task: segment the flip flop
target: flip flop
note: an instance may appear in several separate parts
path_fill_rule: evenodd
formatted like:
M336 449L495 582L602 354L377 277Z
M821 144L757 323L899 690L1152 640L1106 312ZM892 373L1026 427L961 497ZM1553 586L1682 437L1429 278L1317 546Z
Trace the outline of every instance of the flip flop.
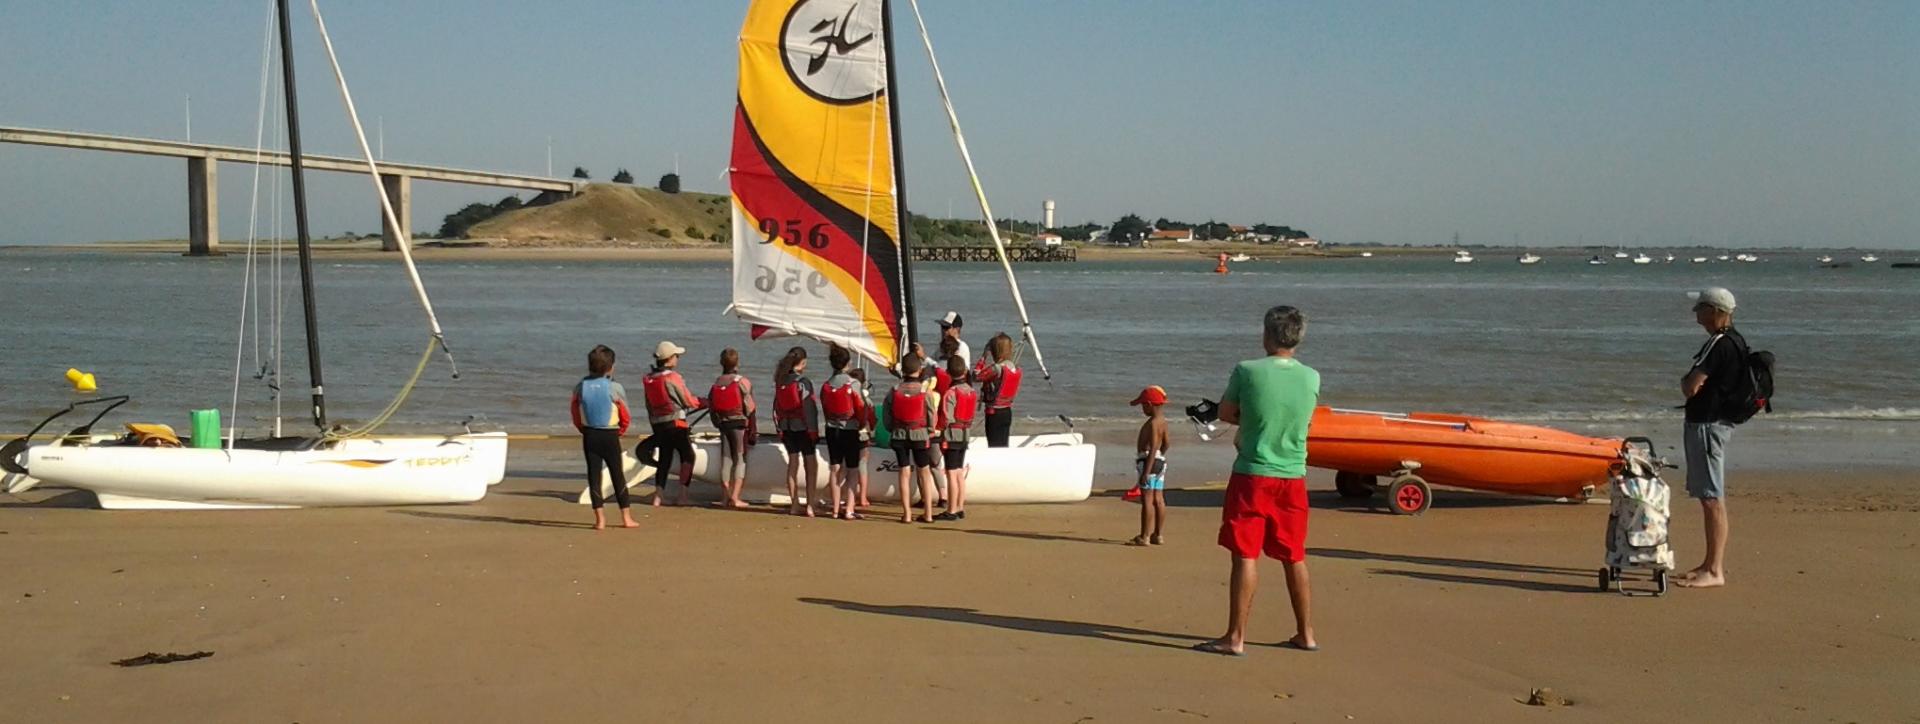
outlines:
M1316 652L1321 649L1317 644L1313 645L1302 645L1290 639L1277 644L1277 647L1282 648L1294 649L1305 652Z
M1144 547L1148 545L1148 541L1144 538L1136 536L1136 537L1129 540L1124 544L1128 546L1139 547Z
M1227 656L1232 657L1243 657L1245 652L1236 652L1227 647L1222 643L1215 641L1208 641L1191 647L1192 650L1200 652Z

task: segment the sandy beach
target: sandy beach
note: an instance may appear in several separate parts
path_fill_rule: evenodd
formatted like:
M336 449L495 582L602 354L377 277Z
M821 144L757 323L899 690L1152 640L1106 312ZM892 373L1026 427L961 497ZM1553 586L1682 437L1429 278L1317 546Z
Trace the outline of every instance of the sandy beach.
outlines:
M487 720L1108 722L1265 721L1915 721L1919 708L1920 631L1916 474L1909 471L1836 471L1815 476L1735 472L1730 588L1637 599L1593 591L1607 506L1548 503L1450 491L1424 517L1395 517L1338 499L1317 472L1311 560L1322 653L1254 646L1242 660L1187 651L1223 628L1226 562L1213 540L1220 493L1202 488L1171 493L1170 545L1140 550L1119 545L1137 526L1136 508L1109 494L1072 506L977 506L968 521L935 526L797 519L765 512L641 508L639 530L588 531L570 444L517 442L509 479L478 505L434 508L183 513L94 511L86 493L43 489L0 501L0 599L11 623L0 688L9 721L341 721ZM1278 567L1270 564L1252 630L1257 642L1278 642L1291 634ZM1683 505L1673 517L1681 564L1698 561L1698 513ZM108 663L145 653L206 651L212 658L130 669ZM1550 687L1574 703L1549 711L1522 703L1534 687Z

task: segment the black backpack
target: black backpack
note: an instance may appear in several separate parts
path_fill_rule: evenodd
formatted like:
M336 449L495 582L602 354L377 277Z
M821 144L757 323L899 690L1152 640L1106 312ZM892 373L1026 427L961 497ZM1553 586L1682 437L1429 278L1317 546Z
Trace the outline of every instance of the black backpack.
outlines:
M1722 419L1737 425L1746 422L1762 411L1772 413L1771 401L1774 394L1773 372L1775 357L1770 351L1751 351L1742 336L1733 334L1726 337L1735 345L1735 351L1744 364L1745 372L1728 392L1723 401Z

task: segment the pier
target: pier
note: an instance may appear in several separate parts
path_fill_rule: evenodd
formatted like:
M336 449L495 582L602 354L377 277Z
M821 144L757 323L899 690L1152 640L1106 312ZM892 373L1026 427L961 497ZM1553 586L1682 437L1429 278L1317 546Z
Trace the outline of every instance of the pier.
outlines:
M910 259L915 262L997 262L998 258L992 246L910 246ZM1050 247L1011 246L1006 249L1007 259L1012 262L1077 262L1077 248L1064 246Z
M0 126L0 143L10 143L182 158L187 160L189 256L217 255L219 251L217 168L218 162L291 166L291 156L287 152L154 139ZM379 161L380 182L403 228L394 230L381 213L385 250L396 251L412 238L411 184L413 179L573 194L585 186L585 180L552 178ZM368 171L365 159L304 154L302 161L306 169L364 174Z

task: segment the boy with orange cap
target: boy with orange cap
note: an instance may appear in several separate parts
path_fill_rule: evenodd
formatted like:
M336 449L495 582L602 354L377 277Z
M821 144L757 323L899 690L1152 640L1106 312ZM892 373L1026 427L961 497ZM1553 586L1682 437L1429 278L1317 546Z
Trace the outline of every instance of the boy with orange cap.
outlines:
M1159 545L1164 543L1164 526L1166 511L1164 492L1167 463L1166 454L1171 441L1166 420L1161 411L1167 401L1166 391L1157 384L1144 389L1130 404L1139 407L1147 419L1138 432L1136 465L1138 473L1137 489L1142 491L1141 499L1140 533L1127 543L1134 546Z

